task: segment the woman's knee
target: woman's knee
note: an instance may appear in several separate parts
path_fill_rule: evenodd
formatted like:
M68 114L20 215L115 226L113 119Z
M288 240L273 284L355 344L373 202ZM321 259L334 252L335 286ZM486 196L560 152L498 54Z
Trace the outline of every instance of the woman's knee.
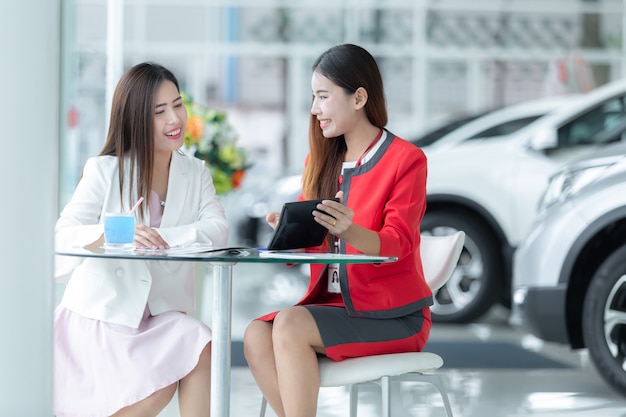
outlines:
M249 362L259 356L264 357L267 351L272 349L271 340L272 328L272 324L267 322L255 320L248 325L244 333L244 355Z
M297 306L289 308L282 311L276 316L274 323L274 329L272 333L273 343L296 342L303 342L308 343L312 342L311 336L318 334L318 330L314 319L306 308Z

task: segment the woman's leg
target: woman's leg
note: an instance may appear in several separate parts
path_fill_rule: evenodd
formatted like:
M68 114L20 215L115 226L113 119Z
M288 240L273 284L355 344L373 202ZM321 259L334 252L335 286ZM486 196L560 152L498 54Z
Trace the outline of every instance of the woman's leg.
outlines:
M278 386L278 384L272 339L272 333L273 323L255 320L247 326L244 336L244 354L249 367L253 376L263 395L278 417L285 417L281 396Z
M123 408L114 414L112 417L156 417L170 402L176 390L177 383L174 384L155 392L148 397L132 405Z
M275 318L272 336L279 388L283 406L286 417L314 417L316 414L318 397L320 384L317 354L325 352L319 331L313 317L305 307L291 307L280 312Z
M211 373L211 343L208 343L203 350L200 355L198 363L194 369L187 375L179 381L179 390L178 394L179 406L181 417L205 417L209 416L210 410L210 395Z

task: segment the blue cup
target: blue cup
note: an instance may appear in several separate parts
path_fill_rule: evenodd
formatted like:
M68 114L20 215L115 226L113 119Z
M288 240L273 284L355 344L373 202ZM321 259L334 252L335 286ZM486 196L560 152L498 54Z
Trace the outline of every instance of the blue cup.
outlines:
M104 233L105 245L106 247L122 249L134 248L135 220L134 213L133 215L118 213L106 213L104 221Z

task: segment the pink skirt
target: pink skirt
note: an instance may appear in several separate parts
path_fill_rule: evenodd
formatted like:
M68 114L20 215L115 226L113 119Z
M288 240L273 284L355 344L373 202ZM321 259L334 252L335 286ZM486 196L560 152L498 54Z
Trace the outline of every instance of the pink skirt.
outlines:
M147 308L139 328L135 329L128 327L85 318L62 307L58 307L55 313L54 373L54 410L57 417L105 417L113 414L122 408L131 405L180 380L194 369L204 348L211 340L211 330L205 324L181 312L169 312L151 317Z

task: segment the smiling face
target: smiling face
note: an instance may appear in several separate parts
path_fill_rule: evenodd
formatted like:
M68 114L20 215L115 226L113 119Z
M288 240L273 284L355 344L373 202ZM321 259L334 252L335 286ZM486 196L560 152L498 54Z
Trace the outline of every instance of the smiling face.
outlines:
M341 135L348 135L354 128L360 117L358 111L362 107L358 102L356 94L349 94L343 89L324 76L317 72L313 72L311 83L313 96L311 112L317 119L323 134L327 138L337 137Z
M185 108L180 94L175 84L168 80L164 80L160 85L157 91L155 102L154 127L155 152L170 152L180 148L184 143L184 138L185 128L187 121L187 112Z

